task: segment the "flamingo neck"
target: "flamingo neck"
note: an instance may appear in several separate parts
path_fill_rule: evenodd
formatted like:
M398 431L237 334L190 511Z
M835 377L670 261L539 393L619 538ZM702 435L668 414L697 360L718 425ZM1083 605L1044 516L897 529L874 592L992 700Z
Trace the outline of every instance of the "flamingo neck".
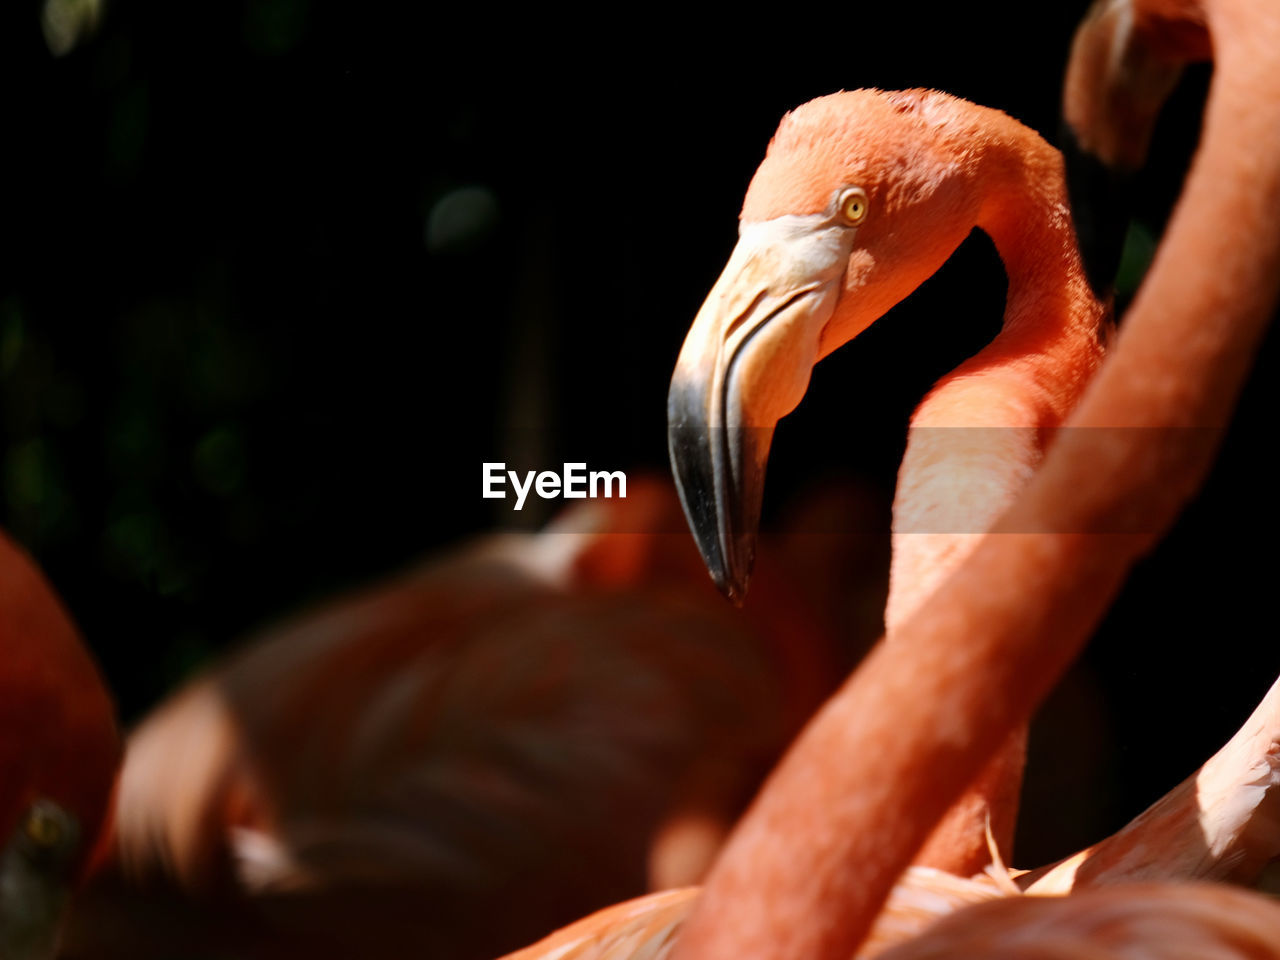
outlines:
M1035 133L992 111L1000 120L981 160L983 196L976 224L991 236L1006 267L1009 283L1002 330L989 345L940 380L914 413L894 504L894 551L886 624L891 637L963 559L1037 469L1053 431L1070 412L1102 360L1109 331L1108 306L1094 298L1083 269L1067 207L1061 156ZM980 816L971 848L986 851Z
M1101 361L1108 325L1106 305L1095 300L1085 276L1068 210L1060 155L1032 132L1001 115L983 162L986 189L977 224L992 238L1005 265L1009 281L1003 328L992 343L939 382L914 414L894 505L894 542L886 625L891 639L978 546L990 525L1010 505L1038 467L1054 430L1070 412ZM1026 728L1016 731L934 830L915 862L965 876L980 870L990 860L986 830L988 823L1004 858L1011 859L1025 751Z
M1101 361L1110 329L1108 304L1099 301L1090 288L1079 253L1067 200L1061 155L1035 134L1013 123L1008 147L995 149L993 185L979 215L978 226L991 237L1007 270L1008 288L1002 330L988 346L941 381L940 387L960 378L991 374L1010 391L1023 391L1024 415L1033 427L1055 426L1068 414Z

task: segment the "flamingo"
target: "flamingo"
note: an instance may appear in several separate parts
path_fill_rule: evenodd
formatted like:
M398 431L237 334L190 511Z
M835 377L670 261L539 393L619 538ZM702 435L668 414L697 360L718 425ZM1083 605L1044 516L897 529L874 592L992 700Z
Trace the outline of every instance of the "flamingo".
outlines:
M36 960L53 955L68 898L89 864L109 802L121 750L112 703L100 675L65 610L31 559L13 542L0 533L0 956L8 960Z
M902 625L895 643L881 644L806 728L735 831L677 938L645 942L654 957L848 958L862 944L890 889L948 806L980 771L1011 728L1025 719L1085 640L1138 558L1152 548L1199 486L1210 465L1280 287L1280 233L1266 214L1280 206L1280 12L1241 0L1217 0L1205 13L1219 65L1210 93L1201 145L1164 239L1109 356L1021 494L929 599ZM1184 947L1193 933L1222 956L1274 956L1280 937L1280 907L1246 893L1165 885L1115 888L1105 897L1137 906L1123 957L1160 955L1160 934L1173 933ZM1056 954L1019 924L1030 911L1087 915L1100 898L1043 906L1016 899L977 916L998 922L981 943L994 956L1003 937L1014 938L1002 956L1078 955L1101 947L1087 930ZM686 504L707 541L731 475L723 453L718 470L704 461L703 486L716 492ZM720 576L747 557L742 540L720 542ZM807 372L779 364L777 373L793 406ZM1228 210L1236 231L1203 230ZM558 951L560 957L605 956L590 948ZM956 951L934 939L932 956ZM1265 934L1240 936L1241 921ZM1280 749L1274 738L1264 744L1270 757ZM787 408L784 388L770 399ZM1209 909L1182 909L1190 900Z
M713 579L733 599L742 597L750 570L772 426L799 402L815 362L858 334L934 272L976 225L990 233L1011 277L1003 330L993 343L936 385L915 412L894 506L894 546L886 624L892 643L944 576L980 544L981 533L1007 506L1042 459L1048 435L1066 416L1101 361L1110 330L1107 308L1092 294L1077 254L1057 153L1037 135L1003 114L932 91L881 92L864 90L828 96L804 105L785 118L748 190L738 245L690 330L673 376L669 400L672 461L691 526ZM1011 841L1025 733L1017 728L973 789L938 828L917 863L968 876L988 861L987 823L1006 852Z
M673 375L669 401L672 461L692 528L714 580L734 599L746 591L772 427L801 400L814 363L857 335L933 273L976 225L991 235L1010 275L1003 329L991 344L940 381L914 412L894 504L893 552L885 622L890 642L938 584L972 549L1037 467L1053 432L1064 420L1102 359L1111 328L1107 307L1091 292L1077 254L1057 151L1006 115L927 90L890 93L863 90L814 100L785 117L747 193L738 245L689 332ZM921 852L920 863L968 876L987 863L987 818L1006 859L1010 852L1025 750L1026 729L1019 729Z
M618 898L698 880L771 761L841 676L831 660L830 629L797 605L778 570L764 572L763 620L749 621L700 580L701 561L685 534L671 482L631 475L627 499L583 504L540 533L493 535L270 630L198 677L146 718L129 739L111 854L82 897L67 940L69 956L165 956L199 950L318 956L397 956L410 946L451 958L491 956Z
M750 944L755 956L847 956L861 939L886 891L946 801L967 783L1010 718L1020 719L1081 643L1138 556L1149 549L1200 484L1216 449L1251 358L1275 304L1280 276L1280 233L1264 213L1280 205L1280 107L1280 12L1224 0L1209 12L1218 67L1210 94L1201 146L1165 237L1111 354L1021 495L968 557L902 631L921 643L885 644L818 716L784 760L722 854L674 956L729 957ZM769 843L805 810L823 809L825 849L803 837ZM1232 210L1237 231L1205 233L1203 223ZM939 684L921 664L936 656ZM967 641L946 650L947 635ZM830 914L837 902L845 912L838 922ZM832 768L832 755L851 759Z

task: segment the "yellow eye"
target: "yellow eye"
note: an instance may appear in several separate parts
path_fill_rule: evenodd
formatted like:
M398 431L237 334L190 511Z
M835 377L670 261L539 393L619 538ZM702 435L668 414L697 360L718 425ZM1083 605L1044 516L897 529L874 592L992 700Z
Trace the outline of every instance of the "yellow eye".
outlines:
M868 197L864 190L855 187L845 191L840 198L838 207L840 215L847 224L854 225L860 223L866 216L869 204Z
M28 838L39 847L48 849L60 845L65 835L65 824L58 812L43 804L37 803L29 811L23 826L24 831Z

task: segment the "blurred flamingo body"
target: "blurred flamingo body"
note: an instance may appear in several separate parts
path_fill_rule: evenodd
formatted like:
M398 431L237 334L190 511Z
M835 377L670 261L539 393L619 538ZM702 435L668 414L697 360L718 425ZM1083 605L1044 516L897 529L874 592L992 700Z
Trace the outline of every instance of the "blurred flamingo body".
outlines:
M393 956L411 948L450 958L491 957L590 910L649 888L697 880L766 769L837 678L826 630L783 591L762 599L763 629L729 608L699 577L699 559L679 527L679 507L670 485L632 475L628 500L571 510L543 534L493 536L270 631L162 705L132 734L123 775L112 860L88 892L68 944L70 956L135 956L231 952L262 956Z
M92 857L108 807L121 750L113 706L100 675L65 610L29 557L0 533L0 956L8 960L33 960L52 956L65 904Z

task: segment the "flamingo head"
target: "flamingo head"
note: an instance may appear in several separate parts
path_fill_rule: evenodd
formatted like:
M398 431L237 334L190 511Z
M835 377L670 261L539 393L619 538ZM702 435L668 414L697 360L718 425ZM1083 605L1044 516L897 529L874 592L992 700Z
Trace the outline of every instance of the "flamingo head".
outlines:
M859 89L808 102L785 117L749 187L742 210L738 245L694 320L677 362L668 397L669 450L686 514L713 580L736 603L743 597L753 561L766 462L776 422L799 405L815 362L855 337L935 272L979 221L983 200L976 187L978 139L987 111L945 94L920 90L892 93Z
M74 886L85 872L108 810L121 748L111 700L71 621L30 559L0 534L0 960L32 960L53 956L64 909Z

